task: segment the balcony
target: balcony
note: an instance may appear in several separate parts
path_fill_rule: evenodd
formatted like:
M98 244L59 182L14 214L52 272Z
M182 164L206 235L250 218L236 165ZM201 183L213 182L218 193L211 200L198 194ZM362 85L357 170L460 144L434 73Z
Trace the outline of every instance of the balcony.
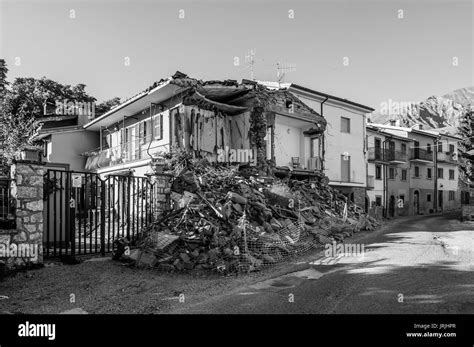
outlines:
M371 161L386 161L387 156L384 156L384 152L382 148L376 147L370 147L368 153L368 160ZM386 149L385 152L386 153L387 153Z
M167 150L168 145L150 145L151 137L147 137L141 141L136 141L124 143L120 145L86 154L88 157L86 165L86 170L96 170L102 168L151 158L150 154L155 154L159 152Z
M437 161L440 162L456 164L457 166L458 162L458 159L457 161L458 156L457 152L438 152L437 155Z
M367 189L374 189L375 183L375 177L372 175L368 175L367 178Z
M322 168L322 161L320 157L310 157L308 160L308 167L307 165L308 170L321 170Z
M408 157L406 152L390 150L386 150L386 160L393 164L404 163L407 161L407 157Z
M433 152L418 148L411 148L410 151L410 161L414 161L422 163L426 163L434 161L433 160Z

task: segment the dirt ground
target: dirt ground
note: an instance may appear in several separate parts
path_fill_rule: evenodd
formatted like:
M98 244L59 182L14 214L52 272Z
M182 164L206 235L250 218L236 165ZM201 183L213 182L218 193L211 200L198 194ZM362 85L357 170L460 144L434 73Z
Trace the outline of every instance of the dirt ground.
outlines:
M166 313L175 309L180 305L193 304L217 295L230 292L236 288L287 272L298 268L298 261L295 259L255 273L229 276L211 272L167 273L151 269L136 269L112 260L110 256L105 258L93 258L76 265L50 265L40 269L16 273L0 282L0 313L5 314L11 313L16 314L26 313L35 314L55 314L78 308L92 314L145 314Z

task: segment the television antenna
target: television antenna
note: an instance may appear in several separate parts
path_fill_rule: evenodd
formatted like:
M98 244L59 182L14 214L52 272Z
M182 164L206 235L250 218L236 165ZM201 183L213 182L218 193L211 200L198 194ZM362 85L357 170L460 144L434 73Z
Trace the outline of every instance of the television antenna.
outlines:
M254 67L255 61L254 57L256 54L256 49L250 49L245 56L245 62L250 68L250 78L253 82L254 78L254 70L253 65Z
M285 63L287 62L281 63L282 62L277 62L277 68L276 66L277 74L277 81L280 87L281 82L287 72L292 72L296 70L296 64L290 63Z

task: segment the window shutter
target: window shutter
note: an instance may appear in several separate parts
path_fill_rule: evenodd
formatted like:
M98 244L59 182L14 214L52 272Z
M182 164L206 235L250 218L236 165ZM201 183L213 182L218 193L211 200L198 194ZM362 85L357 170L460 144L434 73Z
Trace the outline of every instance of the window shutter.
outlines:
M163 114L160 114L160 139L163 139Z

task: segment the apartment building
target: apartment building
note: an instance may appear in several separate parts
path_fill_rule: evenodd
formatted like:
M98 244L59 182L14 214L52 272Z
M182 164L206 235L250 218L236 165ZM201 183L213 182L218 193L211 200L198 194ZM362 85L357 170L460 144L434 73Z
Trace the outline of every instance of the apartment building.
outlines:
M367 167L365 158L366 146L365 142L366 136L366 123L367 115L375 110L370 107L346 99L320 92L295 84L290 84L287 89L294 94L310 107L318 111L325 118L327 125L325 132L316 141L312 142L313 149L312 153L320 153L323 159L323 170L330 180L329 184L334 188L340 191L362 208L368 208L368 203L366 191L367 181Z
M406 177L406 181L401 182L406 189L408 181L408 194L404 194L402 197L395 195L396 190L390 190L391 183L396 185L397 168L391 169L388 165L388 174L382 177L383 184L386 188L388 200L384 203L387 217L399 215L396 207L403 205L405 210L401 213L410 215L427 214L460 208L461 196L459 189L459 180L457 149L457 144L460 139L439 129L422 129L419 124L409 128L392 125L384 125L369 123L368 129L375 137L377 133L397 137L400 141L400 149L404 141L408 147L403 146L403 149L407 148L407 161L400 164L401 177ZM396 203L395 213L393 215L392 194ZM395 144L389 146L388 151L391 152L390 147L395 148ZM370 149L369 151L369 163L370 161ZM391 181L395 174L395 178Z
M366 136L367 152L367 193L369 201L371 207L378 206L383 208L387 217L403 216L409 214L410 176L409 150L412 140L408 138L392 134L368 123Z

